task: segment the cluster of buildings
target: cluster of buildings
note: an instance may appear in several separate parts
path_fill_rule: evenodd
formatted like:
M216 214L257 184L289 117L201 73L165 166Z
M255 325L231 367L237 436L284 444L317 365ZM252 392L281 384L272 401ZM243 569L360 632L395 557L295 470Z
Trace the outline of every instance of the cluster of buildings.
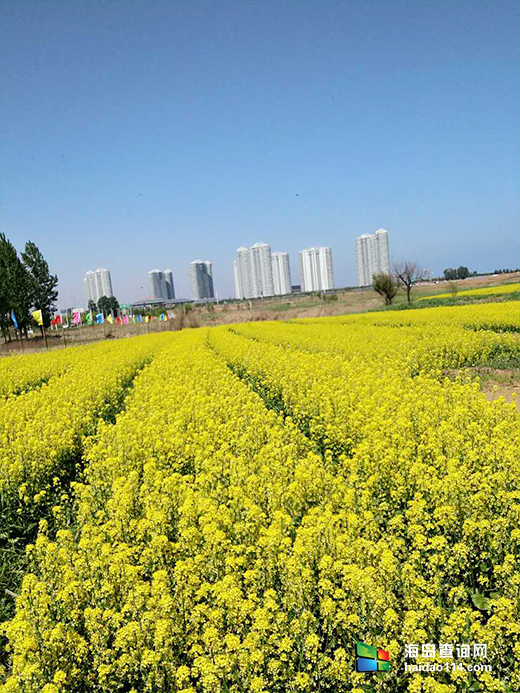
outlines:
M269 243L256 243L249 248L241 247L236 250L233 266L236 299L249 299L290 294L295 290L306 292L333 290L334 286L332 255L330 247L313 247L299 251L300 287L292 287L289 257L287 252L272 252ZM390 273L388 234L385 229L379 229L373 234L363 234L356 238L356 262L358 286L371 286L374 273ZM194 260L190 265L191 300L206 300L215 298L212 261ZM172 269L149 271L147 279L148 299L157 303L176 301ZM92 300L97 303L100 296L113 296L111 279L109 270L102 268L93 271L88 271L83 281L87 301Z
M266 243L257 243L249 248L242 247L238 248L235 255L234 266L235 296L239 299L245 299L290 294L292 290L289 257L287 252L277 252L271 253L270 245ZM299 259L301 286L301 291L326 291L334 288L334 284L331 249L327 247L303 249L299 254Z
M212 262L210 261L195 260L190 265L190 272L191 294L193 300L210 299L215 297L214 292ZM175 299L175 294L172 271L168 269L163 271L155 269L148 272L148 279L147 283L148 291L148 298L158 301L167 301Z

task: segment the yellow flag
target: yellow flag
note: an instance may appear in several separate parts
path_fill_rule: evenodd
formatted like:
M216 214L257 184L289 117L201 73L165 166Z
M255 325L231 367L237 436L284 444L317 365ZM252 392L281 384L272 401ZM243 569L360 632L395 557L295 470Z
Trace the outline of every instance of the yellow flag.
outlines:
M147 314L145 317L145 322L148 322L149 321L149 317Z
M37 324L41 326L43 325L43 321L42 312L41 310L37 310L32 312L32 315Z
M114 320L112 315L110 313L107 317L107 321L111 324L113 324Z

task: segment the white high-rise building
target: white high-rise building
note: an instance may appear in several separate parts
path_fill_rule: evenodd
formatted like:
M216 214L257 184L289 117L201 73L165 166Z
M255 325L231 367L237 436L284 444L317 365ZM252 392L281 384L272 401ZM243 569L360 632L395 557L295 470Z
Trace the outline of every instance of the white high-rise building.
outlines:
M329 247L318 247L301 250L299 254L301 289L304 292L329 290L334 288L334 280L332 262L332 255Z
M84 290L87 302L91 300L97 303L99 299L103 296L111 297L113 294L110 271L104 268L99 268L94 271L88 270L83 281Z
M95 279L95 275L93 271L89 270L83 280L84 291L87 303L92 300L97 303L98 298L97 295L97 288Z
M98 268L95 273L98 284L100 291L100 296L105 296L109 297L113 296L112 285L110 271L104 268Z
M274 295L283 295L291 293L291 283L289 257L287 252L275 252L271 254L272 262L272 267L274 290Z
M251 297L250 279L251 271L250 273L249 250L243 246L237 249L235 256L234 265L235 297L239 299L247 298Z
M175 294L173 276L172 270L168 269L165 269L163 274L164 274L165 283L166 291L166 299L175 299Z
M368 286L372 284L372 278L374 274L384 273L389 275L390 269L388 234L385 229L378 229L375 234L363 234L356 239L356 263L358 279L358 286Z
M234 262L235 293L237 298L254 298L274 295L273 271L271 257L271 252L269 244L263 243L256 243L248 249L244 247L237 249Z
M167 290L165 278L163 272L157 269L150 270L147 275L148 293L148 297L155 299L167 299Z
M192 298L196 300L201 299L214 298L214 293L212 269L212 265L211 261L194 260L190 265L190 274Z

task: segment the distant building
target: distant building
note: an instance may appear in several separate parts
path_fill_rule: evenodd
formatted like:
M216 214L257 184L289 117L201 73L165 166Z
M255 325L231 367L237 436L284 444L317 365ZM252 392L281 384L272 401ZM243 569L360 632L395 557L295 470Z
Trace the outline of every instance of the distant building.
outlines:
M332 255L329 247L317 247L300 251L299 256L300 268L301 290L305 292L330 290L334 288L334 280L332 262Z
M212 270L212 265L211 261L194 260L190 265L190 272L191 290L192 298L195 300L201 299L214 298L214 290Z
M148 298L159 299L167 299L167 289L164 274L161 270L154 269L149 271L147 276L148 294Z
M358 286L371 286L373 275L381 273L390 274L390 269L388 235L386 229L380 229L374 234L363 234L356 239L356 263L358 279Z
M273 271L270 246L265 243L257 243L249 248L242 247L237 249L234 262L235 296L240 299L247 298L254 298L274 295Z
M249 298L251 297L251 290L250 286L251 282L251 277L249 251L246 247L239 247L235 253L234 270L235 295L237 299Z
M154 299L170 300L175 298L173 275L172 271L169 269L162 271L158 269L149 270L147 277L148 295L149 298Z
M289 257L287 252L276 252L271 254L272 263L273 285L275 295L283 295L291 293L291 283Z
M175 295L173 277L173 273L169 268L164 271L164 276L166 287L166 299L174 299Z
M104 268L99 268L94 271L88 270L83 282L84 291L87 303L91 300L97 303L102 296L112 297L113 293L110 271Z

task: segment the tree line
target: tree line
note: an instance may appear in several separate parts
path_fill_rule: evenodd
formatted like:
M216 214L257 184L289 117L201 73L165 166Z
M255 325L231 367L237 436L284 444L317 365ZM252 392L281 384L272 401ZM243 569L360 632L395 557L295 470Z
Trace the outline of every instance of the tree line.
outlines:
M32 311L41 311L43 326L48 327L56 309L58 277L51 274L48 264L36 244L31 241L27 241L23 252L19 255L13 244L6 238L5 234L0 233L0 328L5 339L10 339L9 328L17 324L19 332L27 337L27 329L37 324L32 315Z
M93 299L88 300L87 310L94 314L98 313L102 313L105 317L110 314L115 313L119 310L119 303L115 296L108 297L106 296L101 296L96 303Z
M469 269L465 266L461 266L457 269L451 268L446 268L444 271L444 277L446 281L460 279L462 280L470 276L476 276L476 271L470 274Z

